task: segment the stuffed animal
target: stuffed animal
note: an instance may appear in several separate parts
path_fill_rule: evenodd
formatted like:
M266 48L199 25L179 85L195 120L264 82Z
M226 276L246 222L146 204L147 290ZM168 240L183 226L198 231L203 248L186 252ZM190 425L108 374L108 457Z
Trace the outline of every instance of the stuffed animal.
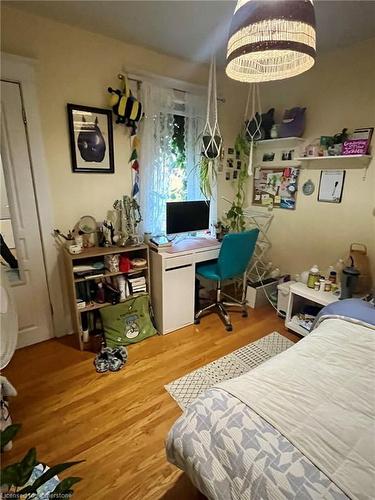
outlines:
M96 117L94 122L87 122L84 115L82 115L82 123L80 131L78 135L77 142L78 148L83 159L88 162L102 162L105 156L106 146L103 135L98 125L98 118Z
M137 126L137 124L142 117L142 104L133 96L129 87L126 75L119 75L119 79L123 81L123 90L111 88L113 87L108 87L108 91L111 95L110 100L110 105L117 118L115 123L122 123L131 128L133 133L135 133Z
M257 111L254 118L249 122L246 123L246 127L248 134L247 134L249 138L253 137L254 140L261 140L270 139L271 137L270 133L273 125L274 125L274 115L275 109L271 108L266 113L262 113L261 117ZM260 132L256 134L257 125L259 122L261 118Z
M17 392L13 385L9 382L7 378L3 376L0 376L0 431L3 431L12 424L9 409L9 403L3 398L11 396L17 396ZM4 448L5 451L9 451L12 447L12 442L10 440Z
M305 127L305 114L306 108L295 107L288 110L285 110L282 122L280 126L279 135L280 138L293 137L302 137Z

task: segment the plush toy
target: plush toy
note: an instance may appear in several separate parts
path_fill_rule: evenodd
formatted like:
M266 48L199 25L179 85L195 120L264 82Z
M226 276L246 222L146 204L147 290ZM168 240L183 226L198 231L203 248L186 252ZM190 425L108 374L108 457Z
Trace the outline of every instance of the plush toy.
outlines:
M111 95L110 100L110 104L115 115L117 116L116 123L122 123L131 128L134 135L137 127L137 124L142 117L142 104L132 95L126 75L119 75L119 79L123 82L123 90L111 88L113 87L108 87L108 91Z
M279 135L280 138L293 137L301 137L303 134L305 126L305 114L306 108L295 107L288 110L285 110L282 122L280 126Z
M254 137L254 140L261 140L270 139L271 137L270 133L273 125L274 125L274 115L275 109L271 108L270 110L260 116L258 112L256 113L254 118L246 125L249 137ZM261 123L259 133L254 136L256 132L257 124L259 123L261 117Z
M10 415L8 402L3 398L11 396L13 397L17 396L17 392L13 385L8 381L6 377L0 375L0 431L3 431L12 424L12 421ZM12 442L10 440L4 448L5 451L9 451L12 447Z

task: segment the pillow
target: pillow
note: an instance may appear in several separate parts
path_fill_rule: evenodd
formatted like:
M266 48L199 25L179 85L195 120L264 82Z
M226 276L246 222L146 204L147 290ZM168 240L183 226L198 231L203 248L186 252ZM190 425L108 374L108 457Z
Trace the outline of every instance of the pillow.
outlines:
M107 346L112 348L119 346L123 346L136 343L157 333L154 327L150 317L149 299L148 294L141 294L129 298L125 301L121 303L103 308L100 311L103 324L105 338Z

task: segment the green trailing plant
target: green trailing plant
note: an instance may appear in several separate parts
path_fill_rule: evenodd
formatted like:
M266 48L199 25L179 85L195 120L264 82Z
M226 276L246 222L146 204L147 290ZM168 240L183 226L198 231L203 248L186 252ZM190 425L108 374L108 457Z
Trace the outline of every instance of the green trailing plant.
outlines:
M234 200L228 212L226 213L225 220L232 231L240 232L246 229L245 217L244 216L243 209L246 199L246 186L248 179L247 165L249 160L250 146L249 140L247 139L245 126L238 135L235 142L235 150L240 153L241 169L239 172L237 182L237 189Z
M198 167L199 169L199 176L200 188L202 192L206 199L212 198L212 186L214 182L216 182L217 173L215 160L210 159L202 155L200 159Z
M68 462L56 465L45 470L39 477L29 484L31 476L35 468L39 463L45 467L36 457L36 448L31 448L20 462L9 465L1 470L1 490L5 498L7 497L16 498L24 498L28 500L36 497L38 489L50 480L67 469L84 461ZM58 483L54 490L50 493L49 498L62 498L71 496L74 493L72 487L82 479L78 477L68 477ZM21 424L14 424L7 427L5 430L0 432L1 453L7 444L12 440L21 428Z

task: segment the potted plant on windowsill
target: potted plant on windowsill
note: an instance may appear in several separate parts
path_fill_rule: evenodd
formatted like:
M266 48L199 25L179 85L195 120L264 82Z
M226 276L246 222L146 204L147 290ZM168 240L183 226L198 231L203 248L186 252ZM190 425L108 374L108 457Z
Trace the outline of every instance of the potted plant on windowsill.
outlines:
M73 495L73 491L72 487L82 479L78 477L69 477L60 481L57 475L69 468L84 461L68 462L49 467L38 460L36 456L36 448L31 448L20 462L8 465L1 470L1 498L18 498L46 500L51 498L67 498ZM21 424L12 424L0 433L1 453L10 441L11 441L21 428Z

